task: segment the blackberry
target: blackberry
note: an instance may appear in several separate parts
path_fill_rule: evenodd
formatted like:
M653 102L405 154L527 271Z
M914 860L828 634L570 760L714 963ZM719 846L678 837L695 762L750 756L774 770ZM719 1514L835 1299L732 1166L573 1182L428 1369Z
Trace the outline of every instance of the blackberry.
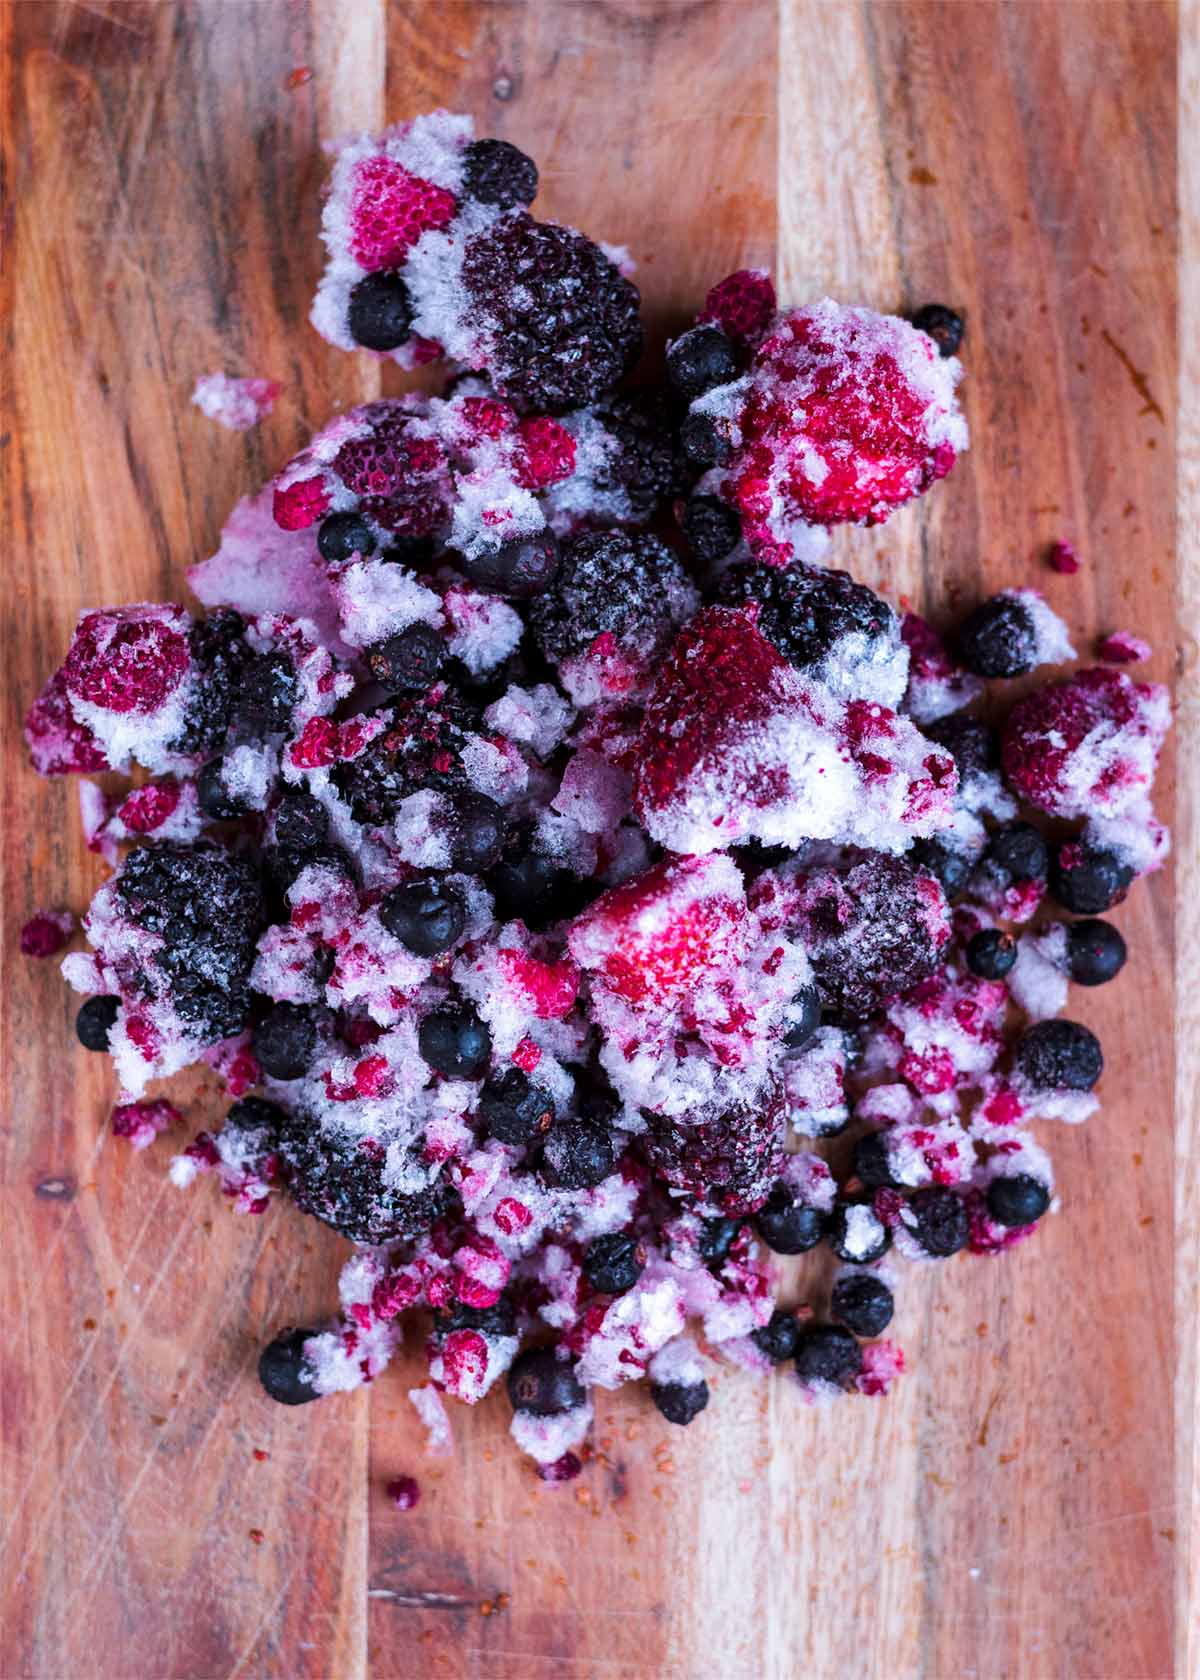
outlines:
M480 1077L488 1066L491 1052L491 1033L473 1008L466 1006L448 1006L431 1013L421 1023L418 1034L419 1053L430 1067L447 1078L472 1080Z
M109 1048L109 1034L116 1021L120 1006L120 1000L117 996L103 995L89 998L81 1006L76 1016L75 1029L79 1043L90 1051L103 1052Z
M828 1219L828 1240L835 1254L845 1262L868 1266L881 1258L891 1245L891 1232L878 1217L869 1199L839 1199Z
M868 1272L843 1273L834 1283L831 1300L831 1317L859 1337L870 1338L880 1336L891 1322L894 1311L894 1298L891 1290L881 1277Z
M651 1165L668 1183L704 1197L729 1215L751 1212L766 1203L783 1163L780 1111L772 1101L729 1112L719 1118L687 1126L662 1116L647 1114L648 1128L643 1140Z
M710 1397L707 1383L702 1380L693 1384L669 1383L651 1383L651 1399L658 1410L667 1421L680 1426L687 1426L707 1407Z
M720 1216L705 1219L702 1226L698 1249L701 1259L710 1266L722 1264L727 1257L734 1240L741 1228L741 1221Z
M965 952L967 966L972 974L982 979L995 981L1003 979L1014 967L1017 957L1017 944L1013 937L997 928L988 928L979 931L968 941Z
M305 1359L304 1343L319 1333L312 1328L295 1328L282 1331L263 1349L259 1359L258 1372L260 1383L270 1398L284 1405L299 1405L321 1398L314 1384L314 1372Z
M1018 1042L1014 1056L1014 1069L1024 1082L1035 1090L1050 1091L1058 1090L1091 1091L1103 1072L1103 1056L1099 1040L1088 1028L1069 1020L1050 1019L1039 1022L1027 1029Z
M1086 919L1067 925L1067 965L1071 979L1084 986L1094 986L1106 983L1118 974L1126 962L1127 948L1123 937L1112 924L1096 919Z
M886 1140L886 1133L882 1131L866 1133L855 1142L853 1149L853 1162L854 1172L866 1189L871 1190L883 1187L896 1187Z
M920 871L930 876L939 883L947 900L951 902L960 897L967 887L974 867L974 860L970 854L953 848L935 838L923 838L915 841L907 854L909 861Z
M523 1071L515 1067L507 1070L497 1078L486 1082L480 1095L478 1114L489 1135L510 1146L524 1147L540 1139L549 1129L554 1119L553 1101L542 1088L531 1083Z
M255 735L285 732L290 728L292 711L298 698L299 690L297 678L289 656L282 652L251 655L242 672L235 701L235 722Z
M365 659L371 673L382 686L392 692L424 692L435 682L446 660L447 650L444 638L430 625L417 623L379 643L366 648Z
M806 887L802 934L826 1006L850 1022L867 1018L889 995L905 991L936 970L944 943L938 939L938 928L945 928L942 896L928 881L902 859L871 854L842 874L813 877Z
M976 608L959 628L957 638L960 656L968 670L983 678L1012 678L1031 671L1037 663L1037 639L1035 623L1026 606L1011 596L997 595Z
M996 830L990 838L984 857L984 864L1008 879L1019 881L1045 881L1048 872L1049 856L1047 845L1040 831L1029 822L1015 821L1006 824Z
M274 1079L288 1081L300 1078L309 1070L316 1052L318 1035L316 1025L311 1012L306 1006L287 1003L276 1003L254 1028L251 1036L254 1055L265 1073Z
M586 1391L576 1376L574 1367L569 1361L560 1359L553 1348L544 1347L527 1350L519 1355L508 1372L506 1382L509 1398L515 1410L546 1417L572 1410L586 1401Z
M651 533L612 530L580 534L564 546L560 571L554 586L532 604L528 620L538 646L550 661L561 662L587 650L600 634L611 634L621 643L631 643L649 653L665 639L674 623L676 604L687 587L687 578L675 553Z
M170 751L184 755L208 754L222 746L233 716L234 697L250 652L244 639L245 621L234 609L223 608L211 613L206 620L193 625L188 635L189 653L199 679L190 689L181 731L170 744Z
M660 507L683 494L692 475L679 445L677 431L662 392L651 388L607 401L595 414L617 446L596 468L594 481L597 491L622 490L629 506L623 517L638 525L649 521Z
M646 1260L646 1248L627 1232L616 1232L597 1237L589 1244L583 1259L583 1272L590 1286L600 1293L614 1295L624 1294L634 1287L645 1268Z
M391 890L380 903L378 913L381 924L412 954L422 957L434 957L450 949L461 936L466 924L466 907L461 894L454 888L436 879L419 879L401 885Z
M910 318L913 326L933 338L942 357L953 356L959 348L965 331L965 323L962 316L946 306L936 303L930 303L917 310Z
M799 1334L799 1325L793 1313L776 1310L767 1324L751 1332L750 1338L763 1354L774 1363L781 1363L795 1355Z
M484 139L471 142L464 155L463 194L467 199L504 208L527 206L533 202L538 190L538 170L534 161L510 143L496 139Z
M560 557L558 540L553 531L547 528L533 535L517 537L494 548L460 558L461 568L468 578L479 587L510 599L529 600L539 596L551 586L559 569Z
M777 1184L755 1217L755 1224L761 1238L774 1253L797 1254L810 1250L819 1243L826 1230L827 1218L820 1210L798 1202L784 1184Z
M1067 911L1082 915L1097 915L1121 902L1134 878L1134 871L1113 852L1075 839L1062 844L1054 854L1050 870L1050 889L1057 900Z
M1028 1174L1018 1174L994 1178L988 1186L986 1196L988 1214L993 1221L1006 1227L1019 1227L1034 1224L1046 1212L1050 1202L1050 1190L1039 1180Z
M281 797L273 812L274 837L276 844L303 852L321 846L327 838L329 825L329 813L318 799L309 794L289 792Z
M362 1149L359 1139L329 1130L314 1116L301 1113L284 1115L279 1127L277 1149L288 1170L289 1190L300 1208L359 1243L374 1245L415 1237L428 1230L441 1211L444 1197L440 1189L400 1192L383 1180L385 1161Z
M235 1130L244 1138L252 1139L260 1153L268 1153L276 1147L281 1126L286 1123L286 1113L279 1105L263 1098L250 1096L233 1103L225 1115L223 1131Z
M453 795L449 802L448 837L452 867L465 873L482 874L498 863L502 854L507 823L503 808L487 796L472 792Z
M802 1382L808 1384L820 1382L844 1389L850 1388L862 1369L863 1358L860 1344L847 1329L833 1325L815 1325L802 1328L799 1333L795 1361L796 1371Z
M733 343L719 327L711 324L701 324L691 329L668 345L666 353L667 375L674 389L689 403L709 390L733 381L739 375L738 360Z
M737 607L755 601L759 609L757 628L787 661L801 671L818 668L839 640L852 634L871 642L896 637L898 630L896 615L886 602L843 572L800 566L784 568L742 562L729 568L719 580L714 597L718 604Z
M348 312L348 328L353 339L360 346L383 352L396 349L407 341L411 333L413 317L412 303L406 284L399 274L384 271L370 274L355 284L350 293Z
M908 1201L906 1209L911 1218L904 1222L927 1256L948 1259L965 1248L969 1235L969 1219L964 1198L948 1187L934 1186L915 1191Z
M714 565L733 551L741 540L741 523L737 512L720 498L705 494L692 496L683 507L680 522L684 537L695 556L706 565Z
M603 1125L582 1117L563 1119L551 1127L546 1139L543 1155L543 1172L549 1183L558 1188L569 1190L593 1188L612 1172L615 1159L613 1144L609 1131Z
M327 562L336 563L349 560L355 555L370 556L378 545L370 528L360 515L354 512L336 512L327 516L318 527L317 540L319 552Z
M947 750L954 758L962 781L973 775L983 775L998 771L1000 764L999 743L994 731L981 719L958 712L922 726L922 732Z
M814 986L804 986L792 999L785 1018L786 1023L783 1041L788 1048L798 1050L808 1043L820 1025L821 1019L821 1002L819 990Z
M731 424L727 417L696 410L688 415L681 426L680 442L684 455L693 466L703 468L721 465L728 461L733 452Z
M223 762L220 758L211 760L201 767L196 777L196 788L197 802L203 814L215 820L233 820L247 813L248 807L243 801L228 792L222 775Z
M345 850L336 846L324 844L304 847L279 845L265 847L262 854L263 875L268 894L273 920L285 919L291 913L285 896L301 873L310 866L333 869L353 885L356 879L353 862Z
M461 274L469 296L491 330L494 372L500 393L528 408L551 413L595 401L619 381L642 351L638 291L594 243L571 229L538 222L518 212L468 241Z
M386 733L373 740L357 758L334 766L332 778L340 793L349 801L356 822L381 826L394 818L401 802L412 793L428 789L453 793L466 788L467 780L462 761L463 748L482 730L478 711L448 698L441 698L437 687L430 695L396 701L392 709L392 724Z

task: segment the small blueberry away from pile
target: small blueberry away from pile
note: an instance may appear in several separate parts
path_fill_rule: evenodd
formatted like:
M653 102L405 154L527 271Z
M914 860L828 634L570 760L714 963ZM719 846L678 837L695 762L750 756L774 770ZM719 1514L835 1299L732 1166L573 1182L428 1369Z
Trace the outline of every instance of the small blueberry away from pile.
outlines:
M597 1237L589 1245L583 1258L583 1270L589 1284L600 1293L616 1295L624 1294L636 1284L646 1264L646 1250L630 1233L614 1232Z
M891 1290L881 1277L869 1272L844 1273L834 1282L831 1298L831 1318L859 1337L870 1338L881 1335L890 1323L894 1312L894 1298Z
M1103 1072L1103 1055L1099 1040L1087 1027L1073 1021L1057 1018L1039 1022L1027 1029L1018 1042L1014 1055L1014 1069L1027 1084L1037 1090L1056 1090L1091 1091Z
M1127 957L1126 943L1116 928L1101 919L1089 918L1068 924L1066 961L1070 978L1081 985L1094 986L1104 984L1116 977L1125 964Z
M863 1361L862 1350L856 1338L845 1328L835 1325L814 1325L800 1328L795 1359L796 1372L804 1383L824 1382L842 1388L848 1388L861 1371Z
M420 957L432 957L447 951L462 936L466 923L466 908L461 894L446 882L433 878L408 882L391 890L380 903L378 913L381 924L410 952Z
M784 1184L776 1184L765 1204L757 1212L754 1222L761 1238L774 1253L799 1254L817 1246L826 1230L827 1216L817 1209L798 1202Z
M953 356L960 347L965 331L965 323L962 316L947 306L939 303L931 303L921 307L910 318L913 326L933 338L942 357Z
M77 1038L82 1046L90 1051L101 1052L109 1050L109 1032L115 1023L120 1006L120 999L112 995L102 995L89 998L81 1006L77 1014L75 1026Z
M491 1052L490 1030L470 1006L442 1007L425 1017L418 1031L418 1043L421 1055L429 1066L447 1078L464 1079L477 1079L487 1067Z
M966 962L971 973L979 978L995 981L1003 979L1013 968L1017 957L1017 945L1013 936L997 928L986 928L975 933L968 942L966 948Z
M1019 1173L993 1179L987 1188L986 1199L989 1216L996 1222L1007 1227L1018 1227L1033 1224L1046 1212L1050 1202L1050 1192L1042 1182L1028 1174Z
M558 1358L553 1348L535 1348L520 1354L507 1373L507 1391L514 1410L528 1412L543 1418L571 1410L585 1402L586 1394L570 1362Z
M545 1135L554 1120L554 1109L552 1101L546 1092L532 1083L521 1069L512 1067L495 1079L490 1079L485 1083L479 1099L479 1116L490 1135L509 1146L524 1147Z
M291 1406L305 1404L320 1397L312 1382L312 1372L304 1357L304 1342L318 1333L310 1328L292 1328L282 1332L263 1349L259 1359L258 1372L262 1387L274 1401Z
M650 1392L653 1403L667 1421L680 1426L687 1426L708 1406L710 1396L707 1383L702 1380L693 1384L667 1383L652 1383Z
M413 317L412 303L406 284L397 273L379 272L367 276L356 284L350 292L348 322L351 335L360 346L382 352L393 350L404 344L410 336Z

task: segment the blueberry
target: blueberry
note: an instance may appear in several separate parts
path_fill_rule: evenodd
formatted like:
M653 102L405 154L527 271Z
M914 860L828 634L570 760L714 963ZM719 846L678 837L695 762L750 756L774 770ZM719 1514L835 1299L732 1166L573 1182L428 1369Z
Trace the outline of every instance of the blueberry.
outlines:
M507 1391L514 1410L545 1417L572 1410L585 1402L586 1392L576 1375L572 1363L558 1358L553 1348L544 1347L525 1351L516 1358L507 1375Z
M797 1254L808 1251L819 1243L826 1230L826 1216L817 1209L797 1202L785 1185L777 1184L763 1206L755 1216L755 1224L761 1238L774 1253Z
M922 726L922 733L946 748L954 758L962 779L974 774L986 774L999 768L1000 758L997 738L994 731L981 719L959 712Z
M449 801L450 812L448 828L448 837L453 868L466 873L482 874L496 865L501 857L507 828L507 820L500 805L483 794L468 792L453 795Z
M727 1257L734 1240L741 1228L741 1221L719 1216L704 1220L698 1245L699 1256L709 1265L722 1264Z
M1037 828L1027 822L1015 821L1006 824L996 830L990 838L985 855L985 861L995 866L1014 881L1045 881L1049 865L1049 854L1045 839Z
M382 352L393 350L405 343L410 336L413 317L413 310L407 286L399 274L388 272L379 272L368 275L352 288L349 300L348 323L350 334L358 345Z
M952 357L959 349L965 330L965 323L962 316L946 306L936 303L930 303L917 310L910 318L913 326L933 338L942 357Z
M1017 944L1013 937L997 928L985 928L974 934L967 944L965 954L968 968L973 975L986 980L1002 980L1012 969L1017 959Z
M881 1277L869 1272L844 1273L835 1281L831 1299L831 1317L857 1336L869 1338L881 1335L891 1321L894 1313L894 1298L891 1290Z
M776 1310L767 1324L751 1332L751 1339L763 1354L775 1363L780 1363L794 1356L798 1344L799 1327L796 1317L792 1313Z
M711 565L723 559L736 548L741 538L741 523L737 512L720 498L710 495L694 495L684 505L680 520L681 529L689 546L701 562Z
M728 421L704 412L696 412L688 415L681 428L680 439L684 454L694 465L704 467L720 465L728 460L732 452Z
M376 540L369 526L359 514L352 512L336 512L327 516L318 527L317 539L319 552L326 561L333 563L349 560L355 555L368 556L375 551Z
M912 1220L905 1223L926 1254L935 1258L949 1258L966 1246L969 1234L969 1222L965 1202L961 1196L947 1187L934 1186L916 1191L908 1201L907 1207Z
M1126 963L1127 951L1124 939L1115 927L1099 919L1086 919L1067 925L1067 965L1071 979L1084 986L1094 986L1106 983L1118 974Z
M1069 1020L1051 1019L1039 1022L1026 1030L1017 1045L1014 1057L1014 1069L1024 1082L1036 1090L1060 1090L1091 1091L1103 1072L1103 1055L1099 1041L1089 1029Z
M379 905L378 915L382 926L416 956L433 957L446 951L462 936L466 923L466 908L460 892L434 877L406 883L391 890Z
M603 1125L581 1117L564 1119L550 1129L544 1149L544 1164L549 1182L556 1187L569 1190L594 1187L612 1172L614 1161L614 1149L609 1132Z
M247 662L239 683L236 699L237 720L257 734L280 733L290 729L292 712L299 694L299 687L292 661L285 652L278 652L256 655Z
M584 1273L591 1287L601 1293L615 1295L624 1294L636 1284L646 1265L646 1251L644 1245L629 1233L617 1232L603 1235L593 1240L586 1250L583 1261Z
M830 1216L828 1230L830 1246L842 1261L863 1265L871 1264L881 1258L891 1245L891 1232L878 1217L869 1201L857 1199L839 1201Z
M430 687L437 678L446 660L448 650L444 639L432 626L418 623L366 649L365 657L367 665L378 682L391 692L422 692Z
M988 1213L995 1222L1008 1227L1019 1227L1034 1224L1046 1211L1050 1202L1050 1192L1042 1182L1028 1174L1020 1173L994 1178L988 1186L986 1196Z
M287 1081L301 1078L311 1066L317 1047L317 1028L310 1011L306 1006L287 1003L276 1003L252 1030L252 1046L255 1057L266 1074L275 1079Z
M553 1102L543 1089L531 1083L523 1071L516 1067L506 1070L498 1079L489 1079L485 1084L479 1098L479 1117L491 1136L506 1144L516 1147L526 1146L543 1136L554 1122Z
M284 793L273 813L275 843L281 846L304 851L320 846L327 839L330 817L325 807L313 795L302 793Z
M392 533L387 546L380 554L380 561L392 564L400 564L419 570L432 562L437 551L437 546L433 538L427 535L407 535Z
M971 875L974 859L967 853L950 847L936 839L928 838L915 841L908 854L909 859L916 868L939 882L947 899L952 901L965 891Z
M886 1140L886 1132L879 1131L866 1133L856 1141L853 1151L854 1172L866 1188L873 1189L897 1184L892 1171Z
M1050 889L1060 904L1070 912L1082 915L1096 915L1109 909L1122 900L1134 877L1134 871L1113 852L1078 841L1069 841L1056 850L1050 872Z
M1012 678L1032 670L1037 662L1037 637L1034 622L1025 604L1011 596L998 595L983 603L970 614L958 631L958 644L961 657L968 670L983 678Z
M262 855L262 865L265 881L281 903L302 872L310 866L333 869L352 885L355 881L354 864L343 848L331 845L321 844L313 846L278 845L264 847Z
M529 850L507 855L492 872L488 883L495 897L497 916L503 920L520 919L535 931L576 912L579 888L576 877L543 855Z
M523 600L539 595L553 583L559 569L560 555L558 540L552 531L546 529L533 535L514 538L500 546L460 560L462 571L479 587L512 599Z
M479 1078L488 1066L491 1052L491 1032L470 1006L447 1006L428 1015L421 1024L418 1035L418 1043L421 1056L432 1069L448 1078L473 1080Z
M232 1104L226 1114L223 1130L233 1129L244 1134L252 1132L258 1133L263 1141L264 1149L273 1149L281 1128L287 1121L287 1114L278 1104L256 1096L247 1096Z
M690 402L707 391L736 379L739 371L737 356L732 342L720 328L711 324L701 324L691 329L668 345L666 353L666 368L669 381L682 398Z
M463 191L466 198L503 208L531 205L538 191L538 170L534 161L510 143L496 139L482 139L470 143L464 155Z
M693 1384L671 1383L651 1383L651 1399L658 1410L667 1421L680 1426L687 1426L708 1406L710 1396L707 1383L702 1380Z
M863 1356L860 1345L848 1330L836 1325L803 1327L799 1332L795 1361L796 1372L803 1383L820 1382L847 1389L862 1369Z
M810 1040L821 1023L821 1001L819 991L814 985L804 986L793 998L785 1016L786 1024L783 1043L790 1049L800 1049Z
M202 766L196 777L196 790L198 806L205 815L215 820L233 820L245 814L248 806L227 791L222 775L223 763L221 759L214 759Z
M120 1006L120 999L112 994L90 997L82 1005L77 1013L75 1027L77 1037L81 1045L90 1051L103 1052L109 1048L109 1033L116 1020Z
M320 1397L313 1383L314 1373L304 1357L304 1342L319 1333L309 1328L286 1329L264 1348L259 1358L258 1373L262 1387L274 1401L291 1406L307 1403Z
M435 1327L439 1338L443 1338L454 1330L462 1328L475 1329L494 1339L508 1338L516 1334L517 1317L515 1304L510 1294L502 1294L496 1302L486 1308L474 1308L458 1302L435 1314Z

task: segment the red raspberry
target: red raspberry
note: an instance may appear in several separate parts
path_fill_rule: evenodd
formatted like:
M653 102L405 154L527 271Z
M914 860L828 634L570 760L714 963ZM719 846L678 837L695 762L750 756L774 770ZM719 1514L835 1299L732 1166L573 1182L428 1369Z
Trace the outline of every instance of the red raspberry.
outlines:
M454 216L457 202L449 190L414 175L396 161L383 155L367 159L357 165L351 202L351 251L356 261L368 272L401 265L408 250L426 230L443 228Z
M492 398L468 397L461 400L460 414L470 433L474 433L476 442L479 438L497 439L514 429L517 422L516 412L508 405Z
M1074 548L1070 543L1060 540L1052 545L1048 558L1050 567L1056 572L1062 575L1073 575L1079 571L1081 563Z
M147 1147L159 1133L182 1120L181 1112L168 1101L160 1099L156 1101L136 1101L117 1106L112 1113L112 1129L115 1136L126 1139L138 1150Z
M185 636L156 618L140 616L137 607L125 612L94 612L80 622L63 668L65 684L72 697L117 713L149 713L157 710L179 686L191 665Z
M413 435L405 416L392 416L380 422L371 435L345 443L334 461L332 470L348 489L363 499L363 510L387 529L412 536L428 535L448 519L451 495L447 460L437 440Z
M132 791L119 808L117 816L132 833L149 833L161 826L177 808L181 795L180 787L173 779L169 778L157 783L152 782Z
M516 472L519 484L533 490L544 488L569 476L576 467L576 443L574 437L561 425L551 418L539 417L521 421L519 428L519 450Z
M299 739L292 747L289 755L292 763L299 768L322 768L333 764L338 759L338 727L327 717L314 717L307 722Z
M406 1511L415 1507L420 1500L420 1488L418 1482L410 1476L402 1476L387 1482L386 1493L391 1503L397 1510Z
M1120 665L1143 662L1151 657L1152 651L1151 644L1127 631L1116 631L1103 638L1096 649L1100 658L1106 662Z
M41 912L32 917L20 930L19 947L22 955L37 958L47 958L56 954L64 947L70 938L74 927L74 918L67 913Z
M1016 794L1050 815L1069 817L1117 813L1150 787L1158 752L1170 720L1166 691L1155 685L1136 683L1122 672L1093 667L1079 672L1070 680L1044 686L1013 707L1002 735L1001 752L1004 773Z
M530 1211L524 1204L512 1197L506 1197L497 1204L492 1215L497 1228L507 1235L516 1233L524 1229L530 1224L532 1217Z
M358 1095L365 1098L382 1097L391 1089L393 1082L390 1065L382 1054L366 1058L357 1064L354 1071L354 1083Z
M716 321L729 338L750 343L760 338L768 326L776 308L776 295L768 274L762 270L738 270L713 287L707 295L704 310L699 317L699 321Z
M447 1336L442 1348L445 1388L455 1397L471 1403L478 1398L479 1391L486 1376L488 1364L488 1344L483 1336L476 1330L461 1329L453 1331Z
M330 496L322 477L318 476L298 481L286 487L276 487L273 500L273 516L276 524L283 530L294 531L307 528L319 522L329 510Z
M566 961L550 964L544 963L517 949L504 948L497 953L498 966L507 981L515 988L523 992L535 1015L541 1019L563 1019L574 1006L579 984L579 973L574 963Z
M27 713L24 730L35 771L44 776L102 771L109 768L105 753L87 725L75 719L71 711L64 675L61 669L52 677Z

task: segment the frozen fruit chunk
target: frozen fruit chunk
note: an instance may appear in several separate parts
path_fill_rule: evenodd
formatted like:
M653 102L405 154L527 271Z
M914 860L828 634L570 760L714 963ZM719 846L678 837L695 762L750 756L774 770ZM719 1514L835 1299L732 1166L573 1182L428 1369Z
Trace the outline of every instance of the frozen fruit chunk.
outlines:
M1124 672L1091 667L1065 682L1047 685L1015 705L1002 736L1002 761L1007 780L1018 796L1051 815L1062 817L1116 817L1144 800L1153 780L1158 755L1170 723L1170 697L1163 686L1133 682Z
M25 718L24 732L34 769L43 776L102 771L110 767L103 748L86 723L74 715L63 672L59 670L51 677Z
M236 378L218 372L200 377L193 391L191 401L208 418L230 430L239 431L249 430L270 414L283 388L277 381L254 377Z
M927 621L915 613L907 612L902 620L902 636L910 654L909 682L904 708L917 723L924 725L934 723L967 706L984 692L984 682L953 660L942 639Z

